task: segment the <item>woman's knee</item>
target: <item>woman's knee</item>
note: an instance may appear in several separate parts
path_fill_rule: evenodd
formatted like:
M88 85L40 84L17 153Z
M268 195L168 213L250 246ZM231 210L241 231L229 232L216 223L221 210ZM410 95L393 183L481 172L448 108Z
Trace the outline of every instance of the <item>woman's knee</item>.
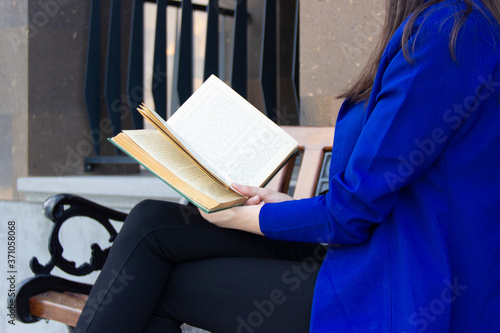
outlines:
M125 229L134 232L142 232L159 227L162 227L168 225L174 225L180 223L184 223L185 216L192 212L190 207L171 202L147 199L140 202L131 210L121 231Z

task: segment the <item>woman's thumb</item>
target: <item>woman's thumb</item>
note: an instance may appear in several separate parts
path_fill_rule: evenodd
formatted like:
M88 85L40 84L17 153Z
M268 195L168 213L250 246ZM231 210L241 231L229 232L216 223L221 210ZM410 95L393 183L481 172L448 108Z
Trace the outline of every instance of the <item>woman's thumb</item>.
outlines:
M255 196L258 195L259 189L261 188L251 186L236 184L238 183L233 183L232 186L233 188L242 194L250 198Z

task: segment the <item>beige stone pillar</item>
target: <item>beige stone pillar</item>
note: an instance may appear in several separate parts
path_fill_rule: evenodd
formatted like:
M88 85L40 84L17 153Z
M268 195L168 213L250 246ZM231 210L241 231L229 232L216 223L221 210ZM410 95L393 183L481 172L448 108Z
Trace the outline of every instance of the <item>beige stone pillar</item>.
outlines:
M342 100L336 99L337 95L350 85L360 72L375 46L384 21L385 9L385 0L306 0L300 2L300 87L301 125L327 126L334 125Z
M88 123L83 96L84 69L87 45L88 13L90 1L58 0L37 1L17 0L15 1L0 1L0 101L0 132L2 136L0 143L0 200L12 200L19 199L16 187L18 177L35 176L57 176L83 174L83 158L92 152L92 145L82 132L85 128L88 132Z
M0 131L2 140L0 142L0 200L12 200L16 194L16 183L17 177L26 176L28 172L27 150L28 134L28 42L29 35L28 24L28 0L19 1L0 1L0 101Z

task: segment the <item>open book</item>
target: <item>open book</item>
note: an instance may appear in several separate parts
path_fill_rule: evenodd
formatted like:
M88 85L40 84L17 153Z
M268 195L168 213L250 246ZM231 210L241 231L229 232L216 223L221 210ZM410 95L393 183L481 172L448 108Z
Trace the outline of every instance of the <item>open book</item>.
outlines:
M143 105L137 110L157 129L133 130L125 130L109 140L115 145L136 160L199 208L207 213L243 204L247 198L232 188L231 183L264 187L297 150L299 143L218 78L212 75L166 122L155 112Z

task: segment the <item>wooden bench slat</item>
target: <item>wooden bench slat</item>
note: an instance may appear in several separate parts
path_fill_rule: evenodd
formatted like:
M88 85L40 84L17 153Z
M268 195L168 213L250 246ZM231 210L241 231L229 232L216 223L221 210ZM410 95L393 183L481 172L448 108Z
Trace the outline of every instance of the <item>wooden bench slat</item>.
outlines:
M299 149L303 149L303 155L298 177L293 197L296 199L308 198L314 196L325 152L332 150L334 134L334 127L308 127L286 126L281 127L299 142ZM286 182L290 179L284 179Z
M310 198L310 197L314 196L324 156L324 149L310 149L304 151L303 161L300 167L298 179L300 179L300 182L297 182L295 190L293 197L296 199Z
M74 327L76 324L86 301L86 295L71 293L61 293L53 291L48 291L41 294L31 297L29 302L30 306L30 310L33 315L39 317L64 323L65 324Z
M88 295L78 293L70 292L65 292L62 294L68 295L68 296L77 298L82 299L85 303L88 299Z

